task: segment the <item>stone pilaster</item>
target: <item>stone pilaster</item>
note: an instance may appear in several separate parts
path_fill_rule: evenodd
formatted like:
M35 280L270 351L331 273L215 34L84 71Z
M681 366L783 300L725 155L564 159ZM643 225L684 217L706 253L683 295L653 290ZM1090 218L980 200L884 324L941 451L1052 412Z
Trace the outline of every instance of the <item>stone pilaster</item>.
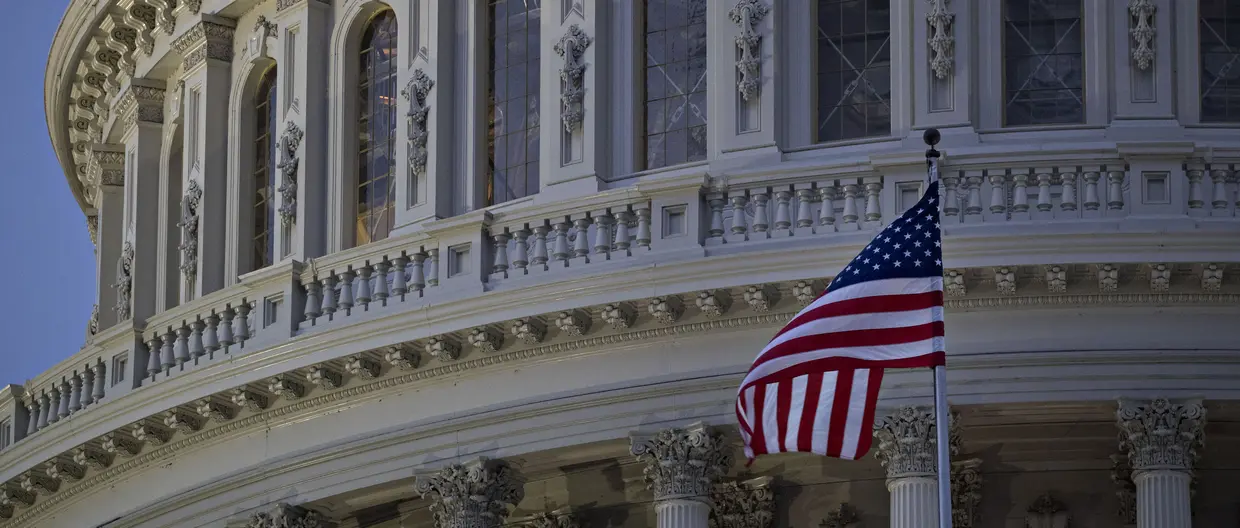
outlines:
M98 225L97 274L97 292L96 303L101 306L98 328L102 331L113 326L129 317L128 291L124 292L124 316L116 309L120 304L117 286L120 281L118 266L122 256L124 240L124 148L121 144L91 144L87 171L90 190L97 208Z
M741 481L733 480L716 484L711 495L713 510L710 520L710 528L770 528L774 526L774 491L771 485L772 477L767 476Z
M890 493L890 520L892 528L914 528L937 525L938 507L937 500L938 486L936 478L937 448L934 408L924 407L903 407L893 414L875 421L874 434L878 441L878 451L875 455L886 470L887 478L887 487ZM959 441L955 425L950 433L952 454L957 451Z
M1127 455L1136 489L1136 519L1138 528L1188 528L1192 527L1191 510L1191 483L1194 463L1203 444L1203 431L1206 420L1206 412L1200 401L1173 403L1165 399L1156 399L1151 402L1129 402L1121 401L1117 413L1117 424L1121 431L1120 447Z
M124 228L124 240L133 243L134 255L132 273L132 316L135 321L142 321L155 313L158 284L156 280L159 264L158 241L159 225L159 183L165 91L163 82L134 77L120 97L117 105L118 119L122 122L125 153L126 188L124 207L128 221Z
M498 528L504 525L509 513L509 506L516 506L524 497L524 479L518 471L503 461L480 458L463 464L454 464L436 472L418 476L414 487L421 496L432 500L431 510L436 528Z
M268 511L256 513L248 518L242 528L330 528L336 525L318 513L304 508L280 503Z
M731 448L721 433L713 432L706 424L698 422L683 429L674 428L661 431L653 435L636 435L631 438L631 453L646 465L644 471L645 479L654 496L658 528L708 528L711 508L710 496L715 483L728 471L731 464Z

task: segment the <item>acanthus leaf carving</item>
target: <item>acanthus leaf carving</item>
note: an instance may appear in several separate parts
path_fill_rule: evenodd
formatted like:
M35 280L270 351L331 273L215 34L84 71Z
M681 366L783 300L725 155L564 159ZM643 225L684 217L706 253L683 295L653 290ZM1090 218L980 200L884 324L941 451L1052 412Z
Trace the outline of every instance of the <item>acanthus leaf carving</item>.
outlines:
M46 463L45 472L53 480L75 482L81 480L85 475L85 467L74 462L71 457L65 456L59 456Z
M103 435L102 449L111 455L120 456L124 458L129 458L137 455L140 449L140 444L130 437L114 432Z
M430 108L427 101L429 94L435 83L422 69L418 68L414 72L412 77L401 91L401 95L410 103L410 107L406 114L408 130L408 162L414 173L418 175L424 174L429 157L428 148L429 133L428 122Z
M524 499L524 478L505 461L481 458L462 464L455 464L430 474L417 475L414 489L423 497L431 500L431 512L436 528L500 528L509 514L509 506L514 506Z
M878 450L875 456L886 470L887 478L892 479L919 476L932 476L936 474L937 441L934 409L921 407L905 406L892 415L885 416L875 421L873 434L878 440ZM955 418L951 416L949 434L951 454L955 454L959 444L959 433Z
M306 377L307 381L325 390L329 390L339 388L342 384L342 377L341 373L329 367L321 365L313 365L307 370Z
M584 75L586 64L583 59L586 50L594 40L576 24L572 24L565 33L553 47L554 52L564 60L559 72L561 83L561 119L565 131L570 134L576 131L581 125L584 119Z
M470 330L468 337L469 344L481 352L490 354L498 351L502 345L503 341L503 337L501 333L490 327L477 327Z
M555 317L555 324L564 335L575 337L579 337L585 334L590 328L592 321L590 315L583 310L573 310L561 312Z
M644 478L656 501L676 499L707 500L715 482L727 473L732 463L731 446L721 433L714 432L705 423L696 423L684 428L665 429L651 436L636 436L631 438L631 453L645 464Z
M533 345L542 341L545 335L546 328L544 323L538 317L523 317L513 321L511 328L512 335L518 340L528 345Z
M296 222L297 212L298 169L299 165L298 151L304 137L304 133L298 125L292 121L288 121L279 142L279 148L282 159L277 166L282 176L281 185L277 190L281 196L281 203L278 211L283 226L290 227Z
M1162 470L1192 471L1199 450L1204 444L1203 430L1206 422L1206 410L1200 402L1174 403L1166 399L1160 398L1147 403L1121 402L1117 411L1117 424L1121 432L1120 447L1126 454L1133 471Z
M183 434L190 434L200 429L203 425L203 418L180 409L171 409L165 415L163 421L164 425Z
M954 66L954 14L948 10L949 0L927 0L930 5L926 20L929 27L929 34L927 42L929 49L929 60L930 68L938 79L945 79L952 73Z
M364 379L372 379L379 376L381 369L379 363L358 353L357 355L349 356L346 361L346 370L352 375Z
M675 323L683 313L683 302L680 297L674 295L658 297L651 299L648 305L648 310L655 320L662 324L667 325Z
M389 364L401 370L412 370L417 368L420 363L420 355L410 346L402 343L385 348L384 358Z
M117 291L117 297L114 309L118 321L123 321L129 319L131 312L132 274L133 270L134 250L132 243L127 241L123 245L122 251L117 263L116 279L114 286Z
M711 496L712 510L709 524L710 528L771 528L774 524L774 490L771 485L772 477L766 476L743 481L732 480L715 484Z
M305 393L305 389L303 385L295 380L290 376L286 374L282 374L268 379L268 390L272 393L287 400L293 400L301 398Z
M740 28L740 33L734 41L741 54L736 64L740 77L737 83L738 92L745 101L753 100L759 95L762 81L760 76L761 62L760 52L761 36L755 27L769 14L769 7L761 0L738 0L733 8L729 10L728 15L732 22Z
M829 512L822 522L820 523L819 528L844 528L859 523L860 519L858 511L848 503L844 502L837 508Z
M327 528L332 525L324 516L315 511L283 503L278 503L269 511L256 513L250 516L242 528Z
M268 406L269 400L267 396L259 393L246 387L240 387L232 390L230 396L232 403L238 407L243 408L255 413L260 412Z
M636 312L631 303L622 303L606 304L602 309L600 315L603 320L614 329L619 330L627 329L632 327L636 319Z
M106 468L112 463L112 457L110 453L104 450L93 447L89 445L84 445L76 448L72 451L72 458L75 463L82 466L87 466L96 470L101 470Z
M952 495L952 527L967 528L973 528L980 521L980 507L983 479L980 471L981 459L975 458L951 462L950 482Z
M1129 0L1128 10L1131 18L1131 26L1129 32L1133 40L1131 55L1132 60L1140 71L1144 71L1150 68L1155 58L1154 45L1154 39L1156 34L1154 16L1157 9L1154 0Z
M459 359L460 355L460 348L452 338L445 336L435 336L427 340L424 347L427 353L442 362Z
M133 424L131 429L131 433L134 439L139 442L144 442L152 446L160 446L165 444L171 439L173 432L172 430L147 420L142 420Z
M192 284L196 276L198 265L198 247L200 212L202 196L202 190L196 180L190 179L185 193L181 201L181 218L177 225L181 230L182 241L178 248L181 253L181 259L180 270L186 282Z

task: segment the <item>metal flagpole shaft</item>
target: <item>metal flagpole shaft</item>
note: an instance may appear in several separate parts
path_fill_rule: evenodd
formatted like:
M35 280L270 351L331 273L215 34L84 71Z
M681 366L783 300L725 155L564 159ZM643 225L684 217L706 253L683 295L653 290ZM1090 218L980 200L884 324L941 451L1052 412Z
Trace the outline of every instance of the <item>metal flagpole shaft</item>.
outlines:
M941 365L934 368L934 392L936 427L937 467L939 528L952 528L950 474L950 419L946 393L946 367ZM929 148L926 152L929 184L939 180L938 162L940 154L935 148L941 137L937 129L927 129L922 137ZM942 192L940 188L940 205L942 202Z

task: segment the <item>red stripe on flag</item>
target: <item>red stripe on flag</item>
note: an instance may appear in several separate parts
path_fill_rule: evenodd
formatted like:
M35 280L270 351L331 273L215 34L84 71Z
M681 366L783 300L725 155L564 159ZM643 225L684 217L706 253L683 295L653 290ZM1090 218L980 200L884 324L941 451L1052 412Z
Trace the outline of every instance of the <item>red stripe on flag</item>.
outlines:
M792 339L767 350L753 362L752 370L771 360L812 351L845 348L880 347L914 342L944 336L944 322L934 321L926 324L899 328L864 329L809 335Z
M823 388L824 372L813 372L808 375L806 391L798 433L796 452L812 452L813 427L817 414L824 411L817 406Z
M807 322L839 316L855 315L865 313L885 313L920 310L943 305L943 293L940 289L923 293L882 295L846 299L829 303L799 314L775 335L777 337Z
M834 392L836 396L834 400L829 421L830 425L826 452L827 456L839 458L841 453L845 434L850 398L855 371L850 369L839 371Z
M871 447L873 435L869 434L873 429L878 397L884 372L884 369L871 369L867 389L865 409L861 426L861 434L857 446L856 459L860 459L866 455Z
M754 380L742 386L741 392L751 386L757 387L792 379L798 376L818 372L839 371L863 368L931 368L941 365L945 365L945 352L940 351L917 356L891 360L873 360L845 357L827 357L809 361L782 369L762 378ZM759 399L755 398L755 406L760 407Z
M753 429L751 441L752 445L752 449L755 456L769 453L766 447L764 427L764 414L767 410L764 405L767 384L755 386L754 397L754 408L752 412L754 419L752 425Z
M788 451L783 448L787 432L791 410L793 382L790 380L787 382L777 384L776 410L778 418L776 444L773 448L774 452ZM772 446L768 446L768 450L772 450Z

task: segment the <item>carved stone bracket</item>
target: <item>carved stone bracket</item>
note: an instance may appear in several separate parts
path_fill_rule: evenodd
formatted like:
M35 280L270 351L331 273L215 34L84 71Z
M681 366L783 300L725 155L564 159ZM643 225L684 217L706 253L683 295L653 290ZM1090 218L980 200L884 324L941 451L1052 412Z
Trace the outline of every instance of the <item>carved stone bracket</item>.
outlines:
M952 74L954 66L954 14L948 11L949 0L928 0L930 6L926 21L929 27L929 34L927 42L929 49L929 60L930 68L938 79L945 79Z
M381 369L379 363L365 356L359 354L347 357L346 368L351 375L364 379L372 379L379 376Z
M164 425L183 434L190 434L201 429L204 421L202 417L181 409L174 409L168 411L165 415L163 421Z
M555 317L555 324L559 329L562 334L574 337L579 337L585 334L589 329L592 323L592 319L588 312L581 310L573 310L561 312Z
M255 413L260 412L268 406L269 402L269 398L265 395L257 392L246 387L239 387L231 391L230 396L232 403L238 407L243 408Z
M342 384L342 373L322 365L313 365L307 371L306 378L309 383L316 385L325 390L329 390L339 388Z
M711 494L712 511L709 526L713 528L769 528L774 526L774 491L771 485L772 477L766 476L743 481L729 481L716 484Z
M490 327L477 327L470 330L468 337L468 342L476 349L484 353L494 353L498 351L502 345L503 339L502 333Z
M107 468L112 462L112 455L106 451L96 448L90 445L84 445L76 448L72 451L72 458L75 463L82 466L87 466L93 469L99 470Z
M248 58L252 59L269 55L267 45L267 38L278 38L277 31L278 27L276 23L268 19L266 16L260 15L257 19L253 30L253 34L249 39L247 43L247 54Z
M740 28L740 34L735 38L735 43L740 52L740 57L737 61L736 66L741 77L737 84L737 89L743 100L748 101L755 99L760 93L761 84L760 69L761 63L760 52L761 36L755 28L765 17L769 12L769 7L761 0L738 0L733 8L729 10L728 15L732 22Z
M1070 515L1064 505L1058 501L1049 492L1040 496L1029 506L1026 518L1026 528L1068 528L1070 520Z
M819 528L845 528L848 526L852 526L860 522L859 514L855 508L848 503L841 503L839 507L829 512L822 522L820 523Z
M1122 453L1111 455L1112 464L1111 479L1117 488L1115 492L1120 506L1116 512L1124 526L1136 526L1136 487L1132 477L1132 468L1127 455Z
M540 513L533 516L528 520L518 525L523 528L580 528L580 524L570 508L562 508L551 512Z
M402 343L387 348L384 355L384 359L391 365L401 370L411 370L416 368L420 363L420 355L412 347Z
M436 83L419 67L414 72L412 77L401 91L401 95L410 103L410 107L406 114L408 130L408 162L414 174L419 175L424 174L428 160L428 141L429 137L428 122L430 108L427 102L429 93Z
M287 375L280 375L268 379L268 390L272 393L287 400L293 400L301 398L305 393L305 389L303 385Z
M242 528L328 528L334 525L317 512L303 508L282 503L278 503L269 511L256 513L249 517Z
M209 59L227 62L231 62L234 56L233 43L235 28L231 26L211 21L203 20L191 28L171 43L172 50L181 55L184 60L184 71L190 72Z
M584 118L584 75L586 65L583 59L586 50L594 40L574 23L553 47L554 52L564 60L560 69L561 89L561 118L565 131L571 134L579 128Z
M122 434L113 432L103 435L102 449L112 455L120 456L124 458L129 458L137 454L140 449L140 444L133 439Z
M202 195L202 190L196 180L191 179L188 184L187 189L181 201L181 219L177 225L182 231L182 241L178 248L181 252L181 259L180 270L188 283L192 283L196 276L198 265L198 248L200 212Z
M123 246L122 251L117 263L116 281L114 285L117 297L114 309L119 322L130 318L132 305L131 300L133 263L135 254L132 243L127 241Z
M683 313L683 302L678 296L673 295L669 296L664 296L651 299L648 305L648 310L655 320L662 324L667 325L675 323Z
M1128 8L1131 19L1129 33L1133 40L1131 55L1132 60L1139 70L1144 71L1150 68L1155 57L1154 46L1154 39L1156 34L1154 17L1156 10L1156 6L1154 0L1130 0Z
M720 317L725 314L731 305L732 298L729 292L725 290L723 291L705 291L699 292L695 300L695 304L703 314L709 317Z
M721 433L712 431L706 424L698 422L683 429L677 428L663 430L653 435L631 436L631 453L646 465L644 472L645 481L653 493L656 501L679 499L708 500L715 482L728 472L732 459L732 447Z
M115 112L123 130L127 130L138 122L160 124L164 123L164 115L165 89L157 86L152 86L153 82L142 79L133 79L129 87L120 97L117 103Z
M885 469L888 479L924 476L932 476L936 474L936 450L937 442L934 410L930 408L905 406L899 409L896 413L876 420L874 426L874 435L879 441L876 456ZM958 452L959 439L959 431L954 415L950 419L951 427L949 432L951 454Z
M131 433L136 441L146 443L151 446L160 446L165 444L172 438L173 430L153 421L144 419L137 422L132 425Z
M442 362L459 359L460 355L460 347L454 339L444 336L437 336L428 339L425 344L425 349L428 354Z
M952 462L950 479L952 495L952 527L971 528L978 525L980 518L980 506L983 480L980 471L981 460L976 458Z
M1121 449L1127 453L1133 472L1156 470L1192 471L1198 452L1204 442L1203 431L1206 420L1206 411L1200 402L1173 403L1161 398L1148 403L1121 402L1117 414L1118 425L1121 431Z
M84 466L73 461L71 457L65 456L59 456L49 461L45 465L45 473L51 478L55 480L74 482L81 480L85 475L86 470Z
M297 215L297 197L299 160L298 153L304 134L301 128L292 121L288 121L279 142L279 149L282 159L277 166L282 176L281 185L277 190L281 196L281 202L278 212L280 216L282 225L289 227L295 223Z
M512 321L511 331L512 335L519 341L527 345L533 345L542 341L545 336L546 326L539 317L524 317Z
M509 506L514 506L524 499L524 479L519 472L504 461L480 458L463 464L455 464L433 473L416 476L415 490L423 497L431 499L431 513L437 528L500 528L509 514Z

